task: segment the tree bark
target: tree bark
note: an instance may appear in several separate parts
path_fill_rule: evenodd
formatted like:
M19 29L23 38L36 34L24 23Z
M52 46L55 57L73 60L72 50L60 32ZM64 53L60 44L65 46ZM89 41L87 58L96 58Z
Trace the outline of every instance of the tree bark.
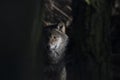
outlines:
M73 0L73 23L72 28L73 26L73 32L72 37L74 45L73 54L77 56L74 57L76 57L75 61L77 62L77 66L76 64L72 64L75 65L73 71L75 71L74 80L110 80L112 79L111 70L111 60L110 56L112 51L111 50L110 33L110 21L111 9L110 11L111 4L109 1L105 0L104 1L100 0Z

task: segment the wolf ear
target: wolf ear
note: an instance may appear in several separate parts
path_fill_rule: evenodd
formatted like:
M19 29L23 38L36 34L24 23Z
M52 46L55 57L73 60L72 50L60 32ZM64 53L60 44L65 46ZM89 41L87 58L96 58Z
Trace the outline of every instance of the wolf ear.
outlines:
M62 22L58 24L57 29L63 33L67 32L65 30L65 24Z

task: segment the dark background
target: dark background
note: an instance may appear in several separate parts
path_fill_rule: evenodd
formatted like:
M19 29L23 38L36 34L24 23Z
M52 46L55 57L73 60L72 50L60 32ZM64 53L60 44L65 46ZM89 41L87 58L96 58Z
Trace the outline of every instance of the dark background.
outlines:
M5 1L0 1L0 80L32 80L32 66L31 68L32 62L32 58L26 50L27 50L31 34L31 30L33 26L34 16L35 18L36 11L38 4L39 0L28 0L30 1L24 0L3 0ZM120 41L119 36L120 26L119 22L120 18L120 15L113 15L112 18L112 26L114 26L113 30L111 39L112 43L113 55L112 60L114 65L118 67L115 67L114 69L115 73L118 78L116 78L116 80L119 79L119 61L119 57L117 53L120 53ZM115 24L117 25L114 25ZM117 54L114 54L115 53Z
M28 56L28 53L26 53L26 49L27 49L30 37L30 29L32 28L33 24L33 18L35 13L36 7L35 3L36 3L37 0L28 0L30 1L24 0L4 0L0 1L0 48L0 80L31 80L30 72L31 68L31 57Z

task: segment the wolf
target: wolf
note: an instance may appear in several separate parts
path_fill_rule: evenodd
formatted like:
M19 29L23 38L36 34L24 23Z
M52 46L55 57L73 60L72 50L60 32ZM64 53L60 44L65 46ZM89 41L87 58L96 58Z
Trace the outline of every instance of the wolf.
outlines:
M48 26L43 29L43 33L44 37L43 46L45 50L44 57L44 65L45 63L44 72L44 80L66 80L66 71L64 58L66 49L68 42L68 37L66 33L65 26L65 24L63 23L58 23L60 24Z

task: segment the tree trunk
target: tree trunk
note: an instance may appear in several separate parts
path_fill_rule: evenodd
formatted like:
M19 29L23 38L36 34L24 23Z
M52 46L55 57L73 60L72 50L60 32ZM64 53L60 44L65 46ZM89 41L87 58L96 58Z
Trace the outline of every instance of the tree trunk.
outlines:
M33 23L32 27L30 31L31 31L30 34L30 38L29 39L27 53L29 53L29 54L28 58L29 57L31 62L31 66L30 64L32 70L31 71L30 73L33 74L29 77L31 77L31 80L40 80L42 76L41 72L40 74L42 67L42 55L41 57L42 53L42 49L41 51L39 47L41 45L39 45L41 38L41 34L42 36L41 31L42 33L42 29L43 25L42 27L42 22L44 10L44 0L36 0L34 7L35 6L34 10L35 8L34 12L35 10L33 17L34 17L33 22Z
M73 52L75 56L76 60L75 58L74 69L75 73L74 78L73 80L108 80L112 79L111 70L111 62L110 58L111 52L110 33L110 19L111 11L110 9L111 5L110 1L104 0L105 1L99 0L73 0L73 23L72 28L73 26L73 31L72 38L74 46Z

